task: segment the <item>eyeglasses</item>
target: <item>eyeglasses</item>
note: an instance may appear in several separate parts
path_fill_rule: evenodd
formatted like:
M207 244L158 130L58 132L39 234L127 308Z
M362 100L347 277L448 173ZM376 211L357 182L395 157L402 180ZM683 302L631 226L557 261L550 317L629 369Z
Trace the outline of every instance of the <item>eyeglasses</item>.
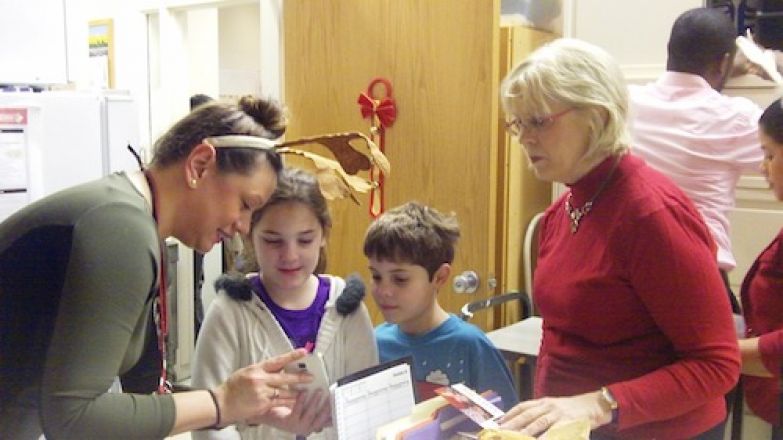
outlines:
M505 128L509 134L515 137L518 137L524 133L533 130L537 132L551 126L556 120L574 109L575 108L569 108L562 111L552 114L544 116L531 117L524 121L518 118L505 122Z

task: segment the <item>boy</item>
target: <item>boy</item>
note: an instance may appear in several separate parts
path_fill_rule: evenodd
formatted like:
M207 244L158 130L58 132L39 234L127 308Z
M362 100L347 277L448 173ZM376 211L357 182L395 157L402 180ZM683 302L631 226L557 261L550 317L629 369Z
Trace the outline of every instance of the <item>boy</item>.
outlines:
M503 408L511 408L518 400L509 370L500 354L480 329L445 311L437 301L438 290L448 281L455 252L455 244L460 234L456 219L416 202L410 202L383 214L368 228L364 244L364 253L368 257L372 279L372 296L387 322L378 326L375 331L381 363L408 355L413 355L413 372L420 400L434 397L436 388L460 382L479 392L492 390L501 395Z

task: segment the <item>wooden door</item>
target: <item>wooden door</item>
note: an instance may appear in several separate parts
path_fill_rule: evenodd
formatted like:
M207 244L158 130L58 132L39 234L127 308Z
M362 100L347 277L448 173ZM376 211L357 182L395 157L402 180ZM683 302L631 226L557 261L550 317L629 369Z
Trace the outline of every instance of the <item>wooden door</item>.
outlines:
M551 202L552 184L536 178L532 172L527 169L527 161L518 140L508 135L502 124L499 120L499 161L498 216L497 258L500 275L499 286L503 292L515 290L524 291L522 245L527 226L535 214L545 210ZM536 48L556 38L555 34L522 26L502 25L500 31L500 44L499 77L501 81L511 69L521 62ZM520 320L520 311L518 307L509 306L503 309L506 313L495 313L493 326L507 325Z
M440 293L440 302L449 311L457 313L464 303L494 294L488 281L496 279L497 178L498 142L498 75L499 9L498 0L285 0L284 5L284 101L290 112L289 137L356 130L369 134L369 120L362 119L356 100L373 78L380 76L391 81L398 110L397 122L387 131L386 149L393 171L386 181L385 196L387 209L415 199L441 210L457 214L462 232L452 276L467 270L475 270L481 278L479 290L473 294L456 294L449 284ZM363 206L357 206L348 201L338 201L331 206L334 223L328 246L328 272L344 276L357 271L369 282L367 261L362 252L363 235L369 223L367 198L363 196ZM367 302L376 323L383 319L369 298ZM488 320L475 323L487 329Z

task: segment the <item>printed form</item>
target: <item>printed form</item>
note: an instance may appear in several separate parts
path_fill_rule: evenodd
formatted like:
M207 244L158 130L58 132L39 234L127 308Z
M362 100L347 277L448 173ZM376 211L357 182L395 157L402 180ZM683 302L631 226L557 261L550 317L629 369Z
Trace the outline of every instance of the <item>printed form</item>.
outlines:
M375 439L377 429L386 424L410 415L415 405L415 394L410 365L405 362L393 361L354 374L342 379L332 386L334 422L339 438L354 439Z

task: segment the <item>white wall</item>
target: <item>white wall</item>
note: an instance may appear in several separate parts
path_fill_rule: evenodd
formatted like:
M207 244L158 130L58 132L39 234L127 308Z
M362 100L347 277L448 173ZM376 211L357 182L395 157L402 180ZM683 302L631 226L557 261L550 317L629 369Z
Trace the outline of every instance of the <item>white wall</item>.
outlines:
M19 40L15 45L2 45L0 72L21 66L28 70L35 70L39 59L47 61L53 82L68 83L72 89L87 89L91 87L88 45L88 24L90 20L107 19L113 20L115 89L126 91L138 103L141 147L148 150L153 141L167 127L187 111L187 98L194 93L205 93L212 96L252 93L281 98L280 30L283 4L280 0L4 0L0 6L0 34L3 41ZM27 47L40 39L21 38L13 25L28 16L33 16L41 26L33 35L57 34L51 40L62 42L65 35L64 51L44 38L39 51ZM54 53L50 56L37 57L10 55L11 49L26 53L40 53L45 49ZM66 17L64 26L48 24L47 19L57 16L61 23L63 13ZM148 15L151 25L148 33Z
M130 2L122 0L67 0L66 6L67 49L68 59L68 79L74 89L85 89L90 87L88 40L88 23L92 20L112 18L114 30L114 55L115 89L125 91L135 100L139 111L139 130L142 149L148 149L150 142L148 102L146 16Z
M64 83L67 79L67 69L64 40L65 34L65 13L64 0L3 0L0 4L0 53L0 83Z
M703 0L667 0L645 1L611 0L566 0L564 7L564 36L575 37L591 42L605 49L619 60L628 81L642 81L653 78L665 70L666 56L666 47L671 27L677 16L688 9L703 6Z
M219 57L220 51L218 25L219 12L217 8L204 8L187 11L187 36L185 43L187 50L189 67L188 72L188 96L200 93L213 97L218 97L220 93L219 81L220 75Z
M219 55L220 77L220 96L240 96L246 94L260 94L261 90L260 75L260 61L259 4L250 4L219 8Z
M283 27L282 21L283 7L283 0L260 0L260 45L261 95L283 101L283 76L284 66L282 61Z

